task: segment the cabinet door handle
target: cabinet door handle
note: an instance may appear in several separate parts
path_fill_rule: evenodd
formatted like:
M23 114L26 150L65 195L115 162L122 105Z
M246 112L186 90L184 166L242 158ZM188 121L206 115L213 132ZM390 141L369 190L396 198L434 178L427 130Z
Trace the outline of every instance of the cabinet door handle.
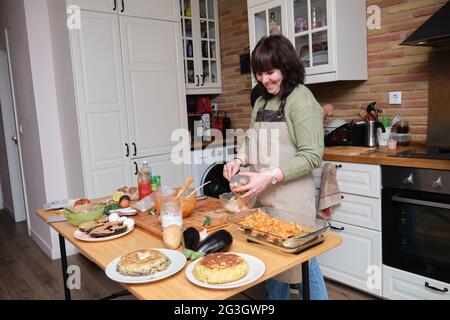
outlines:
M117 0L114 0L114 4L113 11L116 11L117 7Z
M132 143L134 150L133 156L136 156L137 154L137 148L135 143L134 142Z
M334 230L340 231L344 231L346 229L343 227L339 227L341 228L333 226L330 224L330 228Z
M135 175L138 175L138 165L136 161L134 161L135 169Z
M448 288L440 289L436 287L432 286L427 282L425 282L425 287L429 288L436 291L443 292L448 292Z
M124 12L125 7L124 4L124 0L121 1L122 7L121 12Z
M125 143L126 149L127 150L126 153L126 157L130 156L129 155L129 147L128 143Z
M201 75L202 79L202 83L201 86L204 86L204 81L205 75L203 74Z
M342 168L342 165L341 164L337 164L336 167L337 168Z

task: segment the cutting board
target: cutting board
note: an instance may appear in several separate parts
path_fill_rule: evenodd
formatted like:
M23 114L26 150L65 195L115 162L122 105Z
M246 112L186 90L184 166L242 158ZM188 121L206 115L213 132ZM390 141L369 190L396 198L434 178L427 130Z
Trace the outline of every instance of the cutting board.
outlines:
M342 154L353 156L371 153L372 152L376 152L376 148L363 147L351 146L336 146L334 147L327 147L326 152L327 154L344 155Z
M207 226L206 228L208 232L216 230L227 226L228 225L226 220L231 214L222 209L222 205L218 199L210 197L207 197L206 199L198 201L195 209L191 216L183 219L183 228L194 227L201 232L205 227L202 226L204 220L207 215L211 218L211 225ZM152 215L147 212L142 212L133 217L137 226L146 231L162 239L162 233L163 231L157 215Z

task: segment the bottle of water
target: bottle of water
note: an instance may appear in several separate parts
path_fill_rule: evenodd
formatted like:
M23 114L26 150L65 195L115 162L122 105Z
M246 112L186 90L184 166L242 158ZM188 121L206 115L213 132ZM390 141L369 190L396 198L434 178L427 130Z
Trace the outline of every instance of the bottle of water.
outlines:
M144 198L145 197L151 193L151 177L152 175L150 166L149 166L147 161L143 161L142 166L139 172L138 180L139 198L140 199Z

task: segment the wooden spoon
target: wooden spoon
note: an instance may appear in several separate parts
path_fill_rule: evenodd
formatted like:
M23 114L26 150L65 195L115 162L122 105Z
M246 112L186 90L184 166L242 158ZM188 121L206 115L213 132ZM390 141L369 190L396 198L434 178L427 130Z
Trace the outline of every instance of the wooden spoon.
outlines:
M175 197L175 199L178 199L189 186L193 181L193 179L194 178L190 177L188 178L187 178L183 185L180 189Z

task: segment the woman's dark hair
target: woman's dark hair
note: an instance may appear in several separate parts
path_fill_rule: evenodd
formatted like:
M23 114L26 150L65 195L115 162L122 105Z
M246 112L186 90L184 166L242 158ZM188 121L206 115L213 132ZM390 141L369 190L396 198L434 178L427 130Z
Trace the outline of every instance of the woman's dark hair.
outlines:
M292 44L287 38L281 35L272 35L274 36L263 37L256 45L252 53L251 61L252 69L255 79L257 73L269 71L273 69L279 69L283 75L283 79L279 94L281 100L286 98L295 88L299 84L303 84L305 75L304 67L300 61ZM273 96L264 88L262 96L266 100L270 99Z

